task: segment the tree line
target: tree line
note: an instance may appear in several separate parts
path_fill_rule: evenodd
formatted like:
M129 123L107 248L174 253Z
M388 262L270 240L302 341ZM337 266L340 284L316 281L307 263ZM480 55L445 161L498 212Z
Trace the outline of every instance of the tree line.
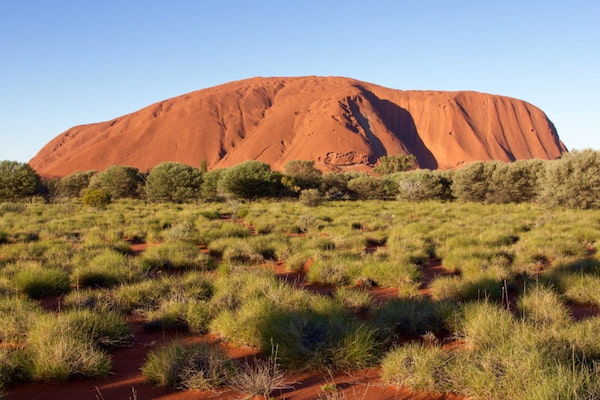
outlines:
M176 162L162 162L146 174L133 167L115 165L103 171L79 171L62 178L42 180L28 164L11 161L0 161L0 201L9 202L39 200L53 202L80 197L85 205L107 205L111 200L123 198L139 198L154 202L168 202L219 201L235 198L251 200L262 198L298 198L307 205L318 205L323 201L341 199L396 199L410 201L432 200L501 203L537 202L543 204L576 208L600 208L600 152L592 150L570 152L555 160L524 160L508 163L497 161L474 162L453 170L438 170L416 169L413 156L395 155L381 157L373 174L357 172L333 172L323 173L317 169L312 161L290 161L282 172L272 170L268 164L256 161L247 161L232 167L209 171Z

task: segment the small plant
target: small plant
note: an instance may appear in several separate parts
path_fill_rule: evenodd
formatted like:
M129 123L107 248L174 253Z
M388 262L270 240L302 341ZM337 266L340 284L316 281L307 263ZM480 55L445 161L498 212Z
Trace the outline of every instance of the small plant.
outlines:
M223 352L204 343L189 345L184 345L177 343L173 343L161 347L149 353L148 358L142 368L143 373L147 380L156 385L176 389L189 389L212 390L227 383L236 371L233 363L225 356Z
M267 397L275 390L289 389L291 386L285 384L285 376L278 363L277 352L275 349L267 359L254 359L251 364L246 362L236 374L230 379L229 386L235 390L246 395L251 396L261 395Z

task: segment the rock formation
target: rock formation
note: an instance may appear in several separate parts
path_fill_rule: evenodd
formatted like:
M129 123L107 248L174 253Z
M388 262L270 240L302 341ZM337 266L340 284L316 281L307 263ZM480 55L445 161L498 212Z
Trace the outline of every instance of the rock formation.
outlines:
M223 84L166 100L110 121L73 127L51 140L29 163L42 176L64 176L78 170L102 170L112 165L129 165L146 172L162 161L177 161L198 167L203 159L210 169L231 166L247 160L262 160L280 171L289 160L314 160L317 166L324 171L369 170L382 154L414 153L421 168L450 168L472 161L493 159L507 161L532 158L553 159L567 151L551 122L541 110L526 102L512 98L475 92L401 91L342 77L294 77L290 78L255 78Z

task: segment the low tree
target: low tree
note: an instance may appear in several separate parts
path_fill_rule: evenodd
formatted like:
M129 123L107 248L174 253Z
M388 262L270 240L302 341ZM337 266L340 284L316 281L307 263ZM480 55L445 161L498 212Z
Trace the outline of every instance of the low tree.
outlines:
M232 196L247 199L255 199L261 197L267 197L276 194L281 184L281 174L272 171L268 164L257 161L247 161L227 169L221 174L218 184L218 189Z
M209 171L203 174L203 180L200 189L200 195L203 200L210 201L216 201L221 198L220 193L218 187L218 183L221 176L224 173L225 169L214 169L216 170Z
M553 206L562 206L585 209L594 208L600 208L600 152L590 149L580 151L574 151L563 155L560 159L546 162L546 166L544 176L541 180L542 192L539 199L542 203Z
M322 176L321 190L325 195L329 199L337 199L346 197L350 195L350 192L348 188L348 182L353 178L359 176L351 173L329 172Z
M82 195L82 191L88 188L91 179L96 172L94 171L77 171L67 176L59 179L54 190L53 197L58 198L77 198Z
M461 201L484 202L488 199L488 193L490 193L490 186L492 179L492 175L499 162L495 161L482 162L478 161L467 165L464 167L455 171L453 176L452 189L452 193L457 200Z
M199 169L183 164L175 162L163 162L153 168L147 178L145 189L148 199L152 201L163 202L174 202L178 203L187 202L199 198L201 183L202 185L202 174Z
M0 201L20 201L33 196L38 193L41 181L39 176L28 164L15 161L5 161L0 162Z
M320 187L322 180L322 172L315 167L314 161L292 160L287 163L284 170L284 176L282 179L282 183L298 194L301 190L310 189L316 189Z
M396 183L398 187L398 199L413 201L432 200L448 200L452 199L450 186L451 182L449 174L442 171L422 169L413 171L403 172L395 174L391 177Z
M398 154L396 155L386 155L379 157L375 167L374 166L373 171L379 175L384 175L407 171L416 169L417 165L415 156L411 154Z
M540 187L539 183L544 171L544 161L540 160L523 160L510 163L498 163L492 173L488 189L486 201L496 203L517 203L533 201L538 196Z
M349 180L347 186L350 191L356 195L356 197L362 200L371 199L381 199L387 197L387 195L391 194L386 186L387 182L385 179L379 178L364 174L364 175Z
M115 199L122 198L132 198L139 197L144 181L142 176L138 169L133 167L116 165L110 167L105 170L94 175L90 180L89 188L94 189L101 189L110 194L111 198Z

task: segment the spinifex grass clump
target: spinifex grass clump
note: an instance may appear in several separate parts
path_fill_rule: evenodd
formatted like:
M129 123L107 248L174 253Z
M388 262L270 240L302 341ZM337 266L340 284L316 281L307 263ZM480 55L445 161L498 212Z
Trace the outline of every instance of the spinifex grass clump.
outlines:
M177 296L162 300L157 309L149 311L146 315L146 322L144 326L145 329L176 329L188 331L197 334L203 334L208 332L208 325L212 318L209 302L181 296Z
M95 345L93 339L86 336L82 330L75 327L71 324L66 324L55 316L49 315L43 318L38 319L35 326L28 332L27 339L25 344L32 361L32 377L37 380L47 381L54 380L65 380L75 376L90 377L105 375L110 371L111 367L110 357Z
M31 263L23 266L15 274L13 279L15 285L19 291L28 295L33 298L41 298L47 296L53 296L67 294L70 290L70 281L69 274L64 270L57 268L48 268L36 263Z
M105 348L127 346L132 343L133 333L131 326L123 316L113 311L72 310L63 313L56 317L56 323L68 328L73 335L79 337L83 340L91 340L94 344Z
M448 378L445 368L450 361L453 355L438 346L427 346L421 343L412 342L408 344L394 348L386 355L382 362L382 378L385 382L396 385L409 388L413 390L435 392L444 391L446 382Z
M267 314L259 328L260 348L264 351L269 351L270 346L276 346L283 365L291 369L344 370L358 370L372 365L376 362L379 348L375 335L375 330L360 323L345 313L333 310L322 312L310 310L303 311L285 310L277 310Z
M133 280L137 272L135 267L126 256L119 252L110 249L106 249L91 259L87 265L76 268L72 276L75 281L74 283L82 287L98 287L107 288Z
M219 349L203 343L190 345L185 345L173 343L161 347L149 353L147 360L142 368L143 373L147 380L156 385L176 389L189 389L212 390L224 385L235 373L235 366Z
M0 398L2 398L3 388L14 383L30 380L31 362L26 352L23 348L11 348L2 346L0 349Z
M200 252L197 246L191 243L183 242L171 242L149 247L143 254L140 261L143 269L150 271L164 269L186 269L209 270L215 267L214 260L209 256Z
M548 319L520 319L496 305L485 302L466 304L454 317L455 335L465 340L466 348L455 351L445 351L436 346L417 344L404 345L391 351L383 361L383 377L385 381L405 386L412 389L457 393L475 399L510 400L541 399L596 399L600 394L598 387L599 380L597 366L583 354L586 350L597 356L597 348L590 347L590 341L579 342L568 338L570 333L584 333L591 327L577 324L572 329L568 320L562 324L548 323ZM556 304L551 295L543 289L538 289L523 303L524 310L535 302L540 306Z
M445 328L444 324L444 320L452 308L450 304L442 304L433 302L427 298L413 299L394 299L380 306L373 310L373 316L371 322L376 329L378 337L382 340L394 340L411 336L419 336L432 331L439 331Z
M12 297L4 297L0 298L0 333L0 342L4 343L21 344L25 339L28 330L44 312L38 303L24 297L10 296Z

